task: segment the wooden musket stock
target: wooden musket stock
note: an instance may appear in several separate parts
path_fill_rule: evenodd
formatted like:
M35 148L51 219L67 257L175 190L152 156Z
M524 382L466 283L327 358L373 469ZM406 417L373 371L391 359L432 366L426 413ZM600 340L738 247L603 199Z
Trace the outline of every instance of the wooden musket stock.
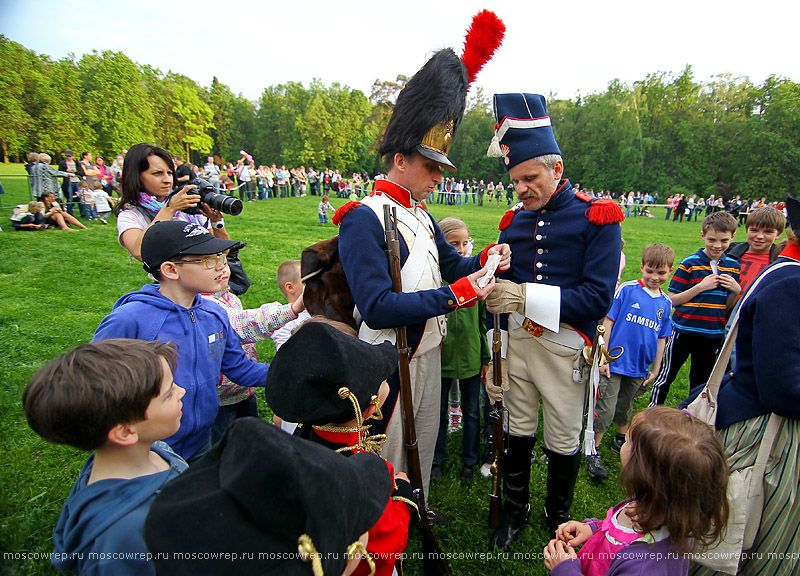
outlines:
M409 479L419 499L420 527L422 538L424 573L436 576L451 573L448 563L431 526L422 478L422 473L415 427L409 365L410 349L409 351L405 326L396 327L396 339L399 356L399 365L398 372L400 384L400 397L405 449L407 454ZM399 242L394 222L396 222L396 209L384 205L384 222L388 257L394 293L402 293L401 267Z

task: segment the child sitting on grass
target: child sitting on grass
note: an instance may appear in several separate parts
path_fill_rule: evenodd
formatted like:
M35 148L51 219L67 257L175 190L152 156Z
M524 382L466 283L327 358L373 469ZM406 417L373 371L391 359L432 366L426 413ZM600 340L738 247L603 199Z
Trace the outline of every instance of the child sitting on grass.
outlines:
M604 520L590 519L583 523L572 520L560 525L553 540L544 548L545 566L556 576L578 575L597 576L608 574L647 574L651 576L687 574L689 564L687 553L693 544L701 548L720 540L726 526L729 506L727 496L728 468L725 456L712 427L686 413L671 407L658 406L644 409L634 417L627 442L621 448L622 473L621 482L628 495L628 499L610 508ZM581 545L577 554L573 547Z
M184 390L173 381L173 371L177 368L178 358L174 345L136 340L111 339L101 342L81 345L44 366L34 376L23 394L24 410L30 427L45 440L91 452L63 508L53 535L54 545L53 566L63 572L69 571L79 574L155 574L144 540L144 521L151 503L167 482L178 476L188 465L161 440L174 434L180 426Z
M186 404L191 407L181 417L181 428L167 440L174 450L191 464L210 449L212 427L218 411L219 401L217 389L221 373L242 386L264 386L268 367L246 357L237 334L231 327L227 313L217 304L201 297L200 293L213 293L223 289L230 275L227 263L227 251L238 243L217 238L202 226L177 220L154 222L144 233L141 248L143 267L160 283L144 285L142 289L123 296L115 304L111 313L102 320L94 335L94 341L121 337L176 342L184 360L175 374L175 381L186 390Z

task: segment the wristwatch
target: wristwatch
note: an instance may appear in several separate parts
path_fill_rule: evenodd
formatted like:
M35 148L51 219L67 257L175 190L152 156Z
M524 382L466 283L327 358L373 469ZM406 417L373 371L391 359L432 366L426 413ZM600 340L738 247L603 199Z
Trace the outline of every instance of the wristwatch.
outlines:
M220 220L216 222L212 222L213 226L217 229L221 229L224 228L225 224L224 223L224 219L220 219Z

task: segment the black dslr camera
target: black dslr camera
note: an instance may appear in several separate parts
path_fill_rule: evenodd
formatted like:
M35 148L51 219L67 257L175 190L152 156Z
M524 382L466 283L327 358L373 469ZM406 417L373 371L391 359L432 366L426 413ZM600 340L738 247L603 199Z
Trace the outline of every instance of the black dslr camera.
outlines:
M241 200L222 194L217 193L213 185L209 182L200 178L196 178L187 184L196 186L195 190L190 193L200 195L201 201L213 209L234 216L239 215L243 209L243 205ZM188 214L202 214L199 205L181 210ZM168 200L185 187L185 185L169 194Z

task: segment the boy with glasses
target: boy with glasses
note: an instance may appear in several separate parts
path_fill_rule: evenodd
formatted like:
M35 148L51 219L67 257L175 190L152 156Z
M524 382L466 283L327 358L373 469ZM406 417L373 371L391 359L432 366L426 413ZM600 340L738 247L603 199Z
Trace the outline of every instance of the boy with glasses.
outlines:
M142 242L141 253L144 268L158 283L144 285L142 289L125 295L116 302L111 313L102 320L94 335L94 341L116 338L129 338L176 343L181 355L181 363L175 374L175 382L187 391L183 403L189 408L182 414L180 430L165 440L176 452L190 463L201 457L211 446L211 430L218 410L219 400L217 389L221 373L237 384L244 386L264 386L268 366L246 358L237 334L231 327L227 314L219 305L204 298L199 294L218 292L226 286L230 273L227 263L227 252L236 242L217 238L196 224L173 220L154 224L146 230Z

